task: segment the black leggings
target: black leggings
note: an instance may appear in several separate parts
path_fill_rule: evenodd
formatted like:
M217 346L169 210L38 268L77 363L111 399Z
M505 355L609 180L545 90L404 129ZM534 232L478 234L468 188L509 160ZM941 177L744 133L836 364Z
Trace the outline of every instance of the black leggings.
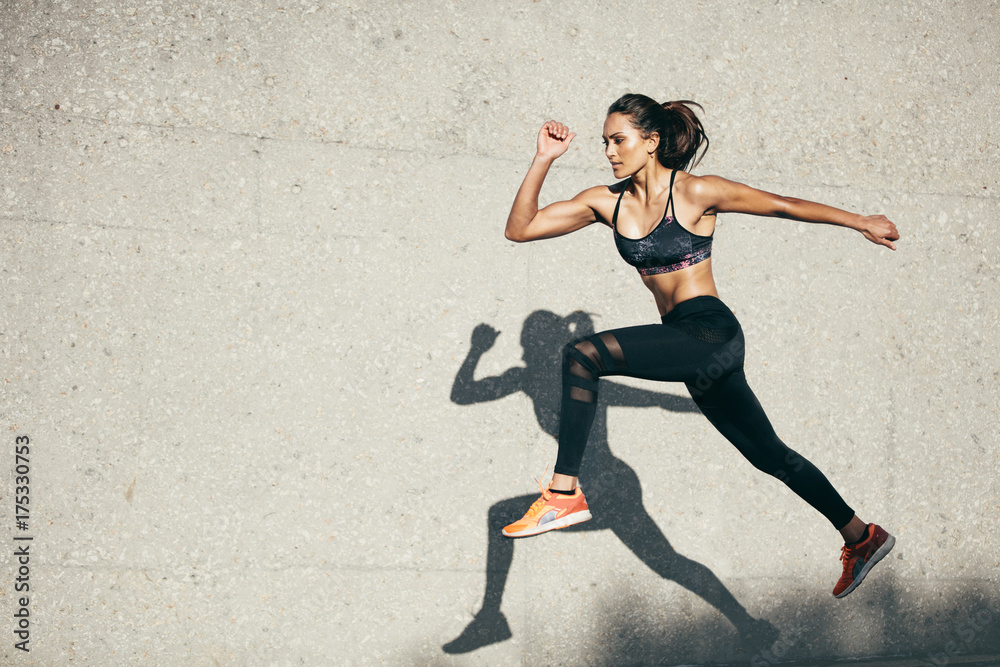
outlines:
M599 376L619 375L661 381L683 381L704 415L756 468L777 478L822 514L839 530L849 523L855 514L822 473L810 462L787 446L778 438L760 404L747 383L743 369L745 340L741 327L733 313L715 296L700 296L680 303L662 318L662 324L621 328L588 336L566 346L563 361L563 389L556 473L577 477L595 414Z

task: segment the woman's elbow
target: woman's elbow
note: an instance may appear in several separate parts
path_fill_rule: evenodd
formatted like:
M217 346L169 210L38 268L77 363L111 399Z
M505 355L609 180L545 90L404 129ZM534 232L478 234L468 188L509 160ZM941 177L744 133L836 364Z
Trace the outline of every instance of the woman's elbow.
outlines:
M776 195L775 200L772 204L772 210L769 215L771 217L789 219L793 219L796 217L795 208L801 204L802 200L793 197L789 197L781 195Z
M522 243L531 240L527 234L525 229L509 225L505 229L504 235L507 240L518 243Z

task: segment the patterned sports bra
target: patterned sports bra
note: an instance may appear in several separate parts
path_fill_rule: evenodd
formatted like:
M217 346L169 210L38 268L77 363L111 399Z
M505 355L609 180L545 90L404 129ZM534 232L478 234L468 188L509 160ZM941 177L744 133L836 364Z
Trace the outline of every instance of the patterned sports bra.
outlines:
M624 187L617 203L612 222L616 246L623 259L628 263L636 267L641 275L652 275L671 272L690 267L711 257L712 236L703 236L692 233L680 225L673 215L667 215L673 210L672 189L676 173L675 169L671 175L669 196L663 219L651 232L641 239L633 239L620 235L617 230L617 221L621 200L625 191Z

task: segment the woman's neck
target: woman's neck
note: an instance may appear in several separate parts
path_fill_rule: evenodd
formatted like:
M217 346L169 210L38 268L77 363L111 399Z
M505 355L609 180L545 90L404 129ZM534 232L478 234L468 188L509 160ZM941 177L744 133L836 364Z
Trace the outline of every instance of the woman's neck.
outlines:
M652 155L650 161L643 167L631 176L631 182L634 190L633 194L643 203L656 200L669 186L671 170L660 164Z

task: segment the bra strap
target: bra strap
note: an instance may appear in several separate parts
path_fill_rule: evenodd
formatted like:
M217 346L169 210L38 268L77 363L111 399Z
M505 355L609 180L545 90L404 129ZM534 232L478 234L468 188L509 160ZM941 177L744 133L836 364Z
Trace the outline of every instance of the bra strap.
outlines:
M612 222L612 229L617 232L616 225L617 219L622 198L624 194L626 188L623 186L622 192L619 196L614 212Z
M665 213L673 210L672 192L674 181L677 171L675 168L672 172L670 181L669 190L668 200L667 205L665 209ZM676 215L675 211L671 214L675 221L676 219Z

